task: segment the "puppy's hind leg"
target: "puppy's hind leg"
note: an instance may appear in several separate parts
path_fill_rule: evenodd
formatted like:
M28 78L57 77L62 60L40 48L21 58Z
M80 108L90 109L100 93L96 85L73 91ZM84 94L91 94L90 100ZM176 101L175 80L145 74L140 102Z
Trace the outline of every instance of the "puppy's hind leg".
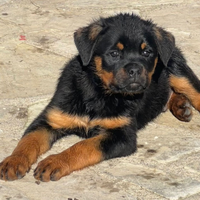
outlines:
M176 48L173 53L172 56L169 61L167 68L167 70L169 74L169 82L172 89L176 93L181 94L187 98L193 106L193 107L199 111L200 111L200 81L189 66L187 65L186 61L183 56L179 49Z
M189 101L184 95L180 94L179 94L172 92L172 94L168 102L167 107L175 117L181 121L187 122L191 121L193 115L192 108L192 107Z

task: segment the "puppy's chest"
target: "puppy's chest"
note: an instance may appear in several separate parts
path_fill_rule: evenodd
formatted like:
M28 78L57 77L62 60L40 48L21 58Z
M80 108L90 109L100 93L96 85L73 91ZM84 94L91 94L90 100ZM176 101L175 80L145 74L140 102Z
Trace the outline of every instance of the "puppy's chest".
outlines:
M72 110L65 110L58 108L54 107L54 108L48 111L47 118L48 123L55 129L84 129L86 132L92 129L99 127L105 129L113 129L125 126L131 124L132 118L135 116L132 113L135 106L134 106L133 102L127 103L120 101L112 101L110 100L104 101L100 100L94 101L89 101L82 103L82 106L76 106L74 105Z
M121 98L115 98L110 97L102 99L97 99L94 101L87 101L84 105L83 111L82 114L84 114L88 115L91 119L96 118L111 118L124 116L128 116L133 115L134 111L135 113L137 109L137 103L133 100L125 100Z
M123 115L103 117L97 115L92 118L88 115L84 114L85 115L72 114L66 113L56 108L54 108L48 111L47 118L48 124L55 129L85 129L86 132L91 129L98 127L100 127L106 129L113 129L125 126L130 124L131 122L131 118L127 116Z

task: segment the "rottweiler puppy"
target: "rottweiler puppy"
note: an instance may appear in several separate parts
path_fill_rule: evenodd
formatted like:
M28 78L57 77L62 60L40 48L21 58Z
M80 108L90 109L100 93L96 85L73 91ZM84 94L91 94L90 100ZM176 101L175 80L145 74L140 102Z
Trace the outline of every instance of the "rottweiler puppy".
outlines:
M55 93L50 102L37 118L29 126L11 155L3 160L0 165L0 179L5 180L14 180L22 178L30 169L32 164L36 162L39 156L49 150L58 139L73 134L86 138L68 149L58 154L49 156L40 162L34 172L34 176L37 180L46 181L56 181L72 172L98 163L105 160L123 156L127 156L135 152L137 148L137 132L161 113L167 104L174 115L181 120L190 121L192 114L190 104L200 112L200 83L197 77L188 66L184 57L175 44L175 40L172 34L159 27L151 21L144 20L133 14L118 14L118 15L106 18L101 18L87 26L77 30L74 35L75 43L79 53L66 64L59 79Z

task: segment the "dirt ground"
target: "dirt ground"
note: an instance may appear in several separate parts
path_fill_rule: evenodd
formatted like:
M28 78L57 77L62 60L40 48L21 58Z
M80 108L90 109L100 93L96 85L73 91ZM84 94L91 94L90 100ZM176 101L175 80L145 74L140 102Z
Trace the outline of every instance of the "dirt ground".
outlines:
M77 53L73 40L73 32L78 28L87 24L100 16L108 16L121 12L136 13L145 19L151 19L156 23L174 34L176 38L176 44L181 48L187 59L190 66L200 79L200 0L144 0L140 1L122 0L115 1L107 0L64 0L19 0L15 1L7 0L0 0L0 101L0 161L10 154L16 145L26 127L45 106L53 94L62 66ZM200 167L199 163L200 153L200 116L195 110L191 123L184 123L177 120L168 112L164 113L156 120L150 124L138 134L138 150L136 154L127 157L110 160L80 171L75 172L57 182L44 183L35 181L33 177L34 164L31 170L23 179L12 182L0 181L0 200L79 200L176 200L180 199L191 200L200 200ZM62 139L54 145L50 151L40 157L39 161L51 154L59 153L81 139L74 136Z

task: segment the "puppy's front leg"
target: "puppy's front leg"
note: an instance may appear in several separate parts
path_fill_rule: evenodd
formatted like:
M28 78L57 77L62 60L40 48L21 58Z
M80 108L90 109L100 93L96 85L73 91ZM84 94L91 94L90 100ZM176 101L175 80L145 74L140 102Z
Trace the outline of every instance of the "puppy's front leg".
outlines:
M5 180L10 180L8 181L19 179L23 177L29 171L32 164L36 162L38 156L44 153L48 150L50 149L51 134L47 129L43 128L41 128L26 134L21 139L11 155L3 160L0 164L0 179Z
M62 177L67 175L74 171L79 170L84 168L98 163L106 159L110 159L116 157L126 156L132 153L136 150L136 135L130 129L128 133L124 128L119 128L114 130L109 130L96 136L82 141L74 145L68 149L60 153L61 154L51 155L39 163L35 171L34 175L37 180L45 181L57 181Z

